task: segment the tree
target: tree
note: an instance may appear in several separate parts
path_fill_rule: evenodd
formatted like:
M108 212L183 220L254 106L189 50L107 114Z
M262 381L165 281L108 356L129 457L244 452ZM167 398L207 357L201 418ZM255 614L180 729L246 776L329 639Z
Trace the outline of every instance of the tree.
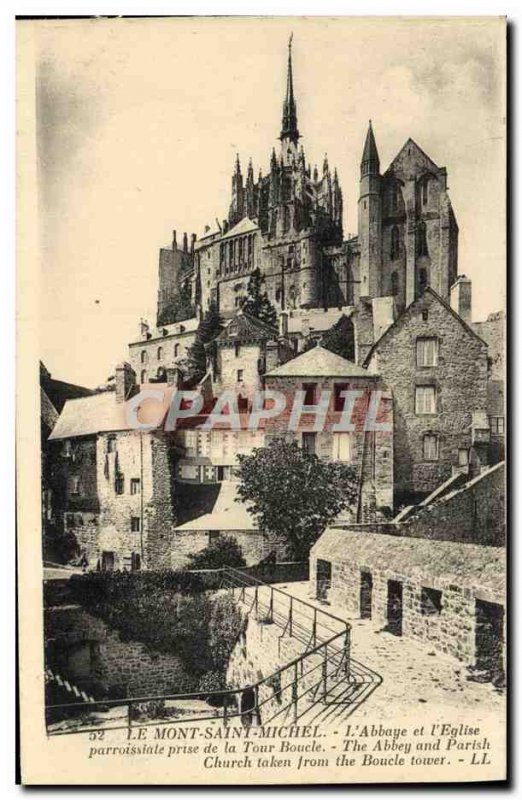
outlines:
M267 296L266 291L262 291L262 286L264 279L257 267L250 276L247 288L247 295L241 309L251 316L259 319L265 323L273 327L277 327L277 312Z
M206 354L205 345L214 339L220 332L222 328L222 320L220 316L216 305L212 302L199 324L196 333L194 343L189 347L186 358L183 365L187 379L194 382L202 379L206 372Z
M352 321L343 315L324 335L321 341L321 345L330 351L351 361L355 361L355 352L354 329Z
M341 463L326 462L300 448L295 441L277 437L264 448L255 449L251 455L239 455L238 477L239 481L238 495L247 505L248 511L255 516L261 529L283 537L287 542L293 557L299 560L306 559L310 548L325 528L342 510L356 503L358 493L355 472L352 467Z
M227 536L219 536L216 540L210 543L207 547L191 556L189 569L219 569L225 566L237 567L241 567L245 566L245 562L241 548L233 537Z

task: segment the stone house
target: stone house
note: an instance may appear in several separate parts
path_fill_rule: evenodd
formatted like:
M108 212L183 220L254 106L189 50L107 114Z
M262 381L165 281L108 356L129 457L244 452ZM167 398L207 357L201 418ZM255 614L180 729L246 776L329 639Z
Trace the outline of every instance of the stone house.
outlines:
M394 481L396 506L413 502L428 494L457 470L467 468L473 450L473 457L483 466L488 464L489 426L487 417L488 367L487 345L458 314L429 286L398 318L372 347L364 362L370 371L379 374L383 382L393 394L394 410Z
M127 363L116 368L115 391L98 393L87 397L67 401L49 439L61 447L61 478L64 489L62 513L64 530L75 535L80 551L86 555L89 568L112 569L138 569L152 565L157 568L170 565L172 529L176 520L174 481L175 447L163 430L139 431L130 426L126 413L126 402L135 390L134 373Z
M139 384L145 384L151 381L167 381L169 373L177 368L179 364L187 355L188 350L194 343L199 322L198 318L194 317L183 321L152 328L145 322L140 322L140 335L138 340L129 343L129 361L136 374Z
M384 390L379 376L318 345L266 373L266 389L282 393L286 398L286 408L280 415L265 421L265 442L278 435L292 436L308 451L324 459L344 462L353 466L359 485L359 502L350 514L355 520L374 519L390 513L393 507L393 411L391 394ZM351 417L352 430L337 432L332 428L340 422L345 402L342 392L356 392ZM295 430L288 431L294 401L298 391L304 392L304 411ZM316 430L316 417L309 409L319 403L323 392L330 392L330 400L320 430ZM370 424L370 404L377 402L375 419L381 430ZM381 429L386 424L389 430Z

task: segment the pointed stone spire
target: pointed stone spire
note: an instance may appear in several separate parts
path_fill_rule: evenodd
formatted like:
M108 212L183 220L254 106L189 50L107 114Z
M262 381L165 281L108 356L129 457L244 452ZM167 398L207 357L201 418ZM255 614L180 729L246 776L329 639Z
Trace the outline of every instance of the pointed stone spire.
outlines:
M329 167L327 154L325 153L323 164L323 174L325 175L329 173Z
M371 121L370 119L361 162L361 177L372 174L374 175L378 175L380 170L380 162Z
M240 154L236 153L235 173L236 176L241 176L241 171L239 155Z
M288 45L288 56L287 79L286 95L283 106L282 125L280 140L288 139L296 145L299 138L299 134L297 124L297 116L293 86L292 57L292 42L293 34L291 34Z
M313 175L313 182L316 183L318 182L318 170L317 165L314 166Z

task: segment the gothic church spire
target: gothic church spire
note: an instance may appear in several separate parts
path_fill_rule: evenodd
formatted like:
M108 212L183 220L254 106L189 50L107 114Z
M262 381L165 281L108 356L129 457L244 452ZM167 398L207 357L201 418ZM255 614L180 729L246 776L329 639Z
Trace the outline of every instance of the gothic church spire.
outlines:
M378 175L380 170L380 162L371 121L370 119L361 162L361 177L371 174Z
M296 106L293 87L292 58L292 42L293 34L291 34L288 45L288 59L286 95L283 106L282 125L280 140L288 139L296 145L299 138L299 134L297 124L297 117Z

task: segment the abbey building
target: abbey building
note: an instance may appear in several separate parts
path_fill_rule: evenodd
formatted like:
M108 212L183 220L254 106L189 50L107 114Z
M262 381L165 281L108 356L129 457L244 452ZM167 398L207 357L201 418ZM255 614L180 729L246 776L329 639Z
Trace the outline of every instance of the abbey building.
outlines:
M358 209L358 235L343 238L343 194L336 169L331 168L326 155L320 170L311 167L301 144L293 83L292 56L289 48L286 86L279 143L268 158L268 167L255 176L251 160L244 173L238 155L232 177L227 216L214 231L207 227L201 238L184 236L180 245L175 232L170 247L160 249L160 259L157 326L170 325L198 315L214 303L223 317L234 315L244 300L249 276L256 267L262 272L267 295L279 313L299 309L326 309L357 305L360 298L393 297L397 313L412 302L429 285L442 297L449 300L450 290L457 277L458 227L448 194L446 169L435 164L412 139L408 140L387 169L382 171L376 139L370 122L361 156Z

